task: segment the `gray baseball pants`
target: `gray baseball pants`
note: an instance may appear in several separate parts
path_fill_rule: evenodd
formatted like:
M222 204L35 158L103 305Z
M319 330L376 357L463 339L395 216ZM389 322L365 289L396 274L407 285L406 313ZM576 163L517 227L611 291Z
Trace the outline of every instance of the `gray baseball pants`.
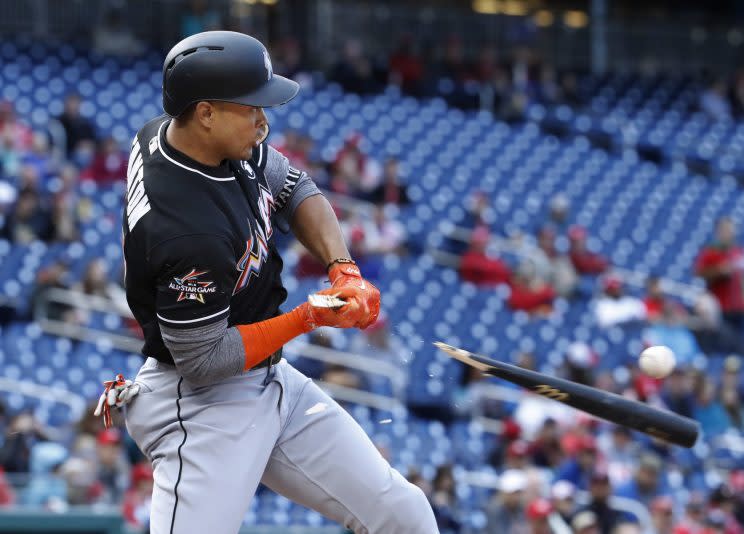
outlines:
M369 438L350 415L309 379L283 360L272 367L267 380L267 368L253 370L206 387L190 387L174 367L149 358L136 376L142 390L127 407L126 425L135 442L154 465L154 482L151 515L151 534L237 534L259 482L295 502L315 510L359 534L437 534L438 530L431 508L422 492L403 478L378 452Z

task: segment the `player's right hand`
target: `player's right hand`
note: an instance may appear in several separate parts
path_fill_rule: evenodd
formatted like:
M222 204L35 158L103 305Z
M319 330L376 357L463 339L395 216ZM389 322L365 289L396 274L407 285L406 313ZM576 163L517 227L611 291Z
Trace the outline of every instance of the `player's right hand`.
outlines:
M307 331L324 326L340 328L347 328L358 327L362 316L365 315L365 311L360 309L359 288L349 287L336 289L332 288L319 291L316 294L325 295L333 295L347 302L345 305L337 308L331 308L315 307L306 302L300 305L296 310L301 313L304 319Z

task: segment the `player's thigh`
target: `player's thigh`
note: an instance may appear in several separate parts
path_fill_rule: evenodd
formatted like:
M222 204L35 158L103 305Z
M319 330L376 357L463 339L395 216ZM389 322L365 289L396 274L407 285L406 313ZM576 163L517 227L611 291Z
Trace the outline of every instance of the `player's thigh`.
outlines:
M152 534L236 534L279 434L278 406L282 390L275 382L264 387L259 379L242 376L212 387L193 391L179 379L173 384L158 383L163 387L138 397L130 406L126 421L134 438L154 465L154 484L150 521Z
M293 403L291 415L269 460L262 482L275 491L302 505L312 508L358 533L432 534L438 532L432 510L422 492L410 483L388 464L365 433L349 414L313 383L309 381L289 403ZM284 380L297 382L306 380L299 372L289 367Z

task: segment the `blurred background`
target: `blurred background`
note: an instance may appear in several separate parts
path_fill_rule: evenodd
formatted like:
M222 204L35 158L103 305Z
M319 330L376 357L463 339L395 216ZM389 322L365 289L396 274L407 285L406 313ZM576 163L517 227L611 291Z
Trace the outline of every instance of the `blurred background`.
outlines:
M336 208L356 260L383 292L383 318L366 332L322 330L290 343L284 355L346 406L389 461L429 496L443 533L566 534L735 534L744 532L744 250L737 232L744 220L744 7L742 1L526 0L242 0L0 0L0 532L146 532L152 472L121 425L107 431L91 414L103 382L119 371L132 378L141 364L141 336L123 294L120 221L130 139L146 121L160 114L161 64L166 51L182 37L212 28L247 32L268 44L276 71L301 83L300 95L287 106L270 110L271 144L312 175ZM438 339L524 366L601 387L699 420L703 435L692 450L672 446L586 416L497 380L484 378L432 349ZM245 516L245 533L340 533L340 527L262 487ZM325 271L288 235L276 235L285 258L284 282L291 293L287 309L324 284ZM667 379L653 380L637 371L637 354L655 343L673 347L680 365Z

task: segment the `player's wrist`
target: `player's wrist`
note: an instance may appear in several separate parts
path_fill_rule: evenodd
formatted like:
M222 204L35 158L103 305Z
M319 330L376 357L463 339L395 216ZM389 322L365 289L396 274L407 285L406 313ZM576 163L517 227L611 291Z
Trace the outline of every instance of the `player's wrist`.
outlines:
M326 266L326 271L329 272L331 268L337 265L352 265L356 266L356 262L352 258L348 257L339 257L329 262Z
M362 276L359 268L353 260L349 260L348 262L339 262L330 264L328 271L328 279L334 287L338 286L343 280L349 278L361 280Z

